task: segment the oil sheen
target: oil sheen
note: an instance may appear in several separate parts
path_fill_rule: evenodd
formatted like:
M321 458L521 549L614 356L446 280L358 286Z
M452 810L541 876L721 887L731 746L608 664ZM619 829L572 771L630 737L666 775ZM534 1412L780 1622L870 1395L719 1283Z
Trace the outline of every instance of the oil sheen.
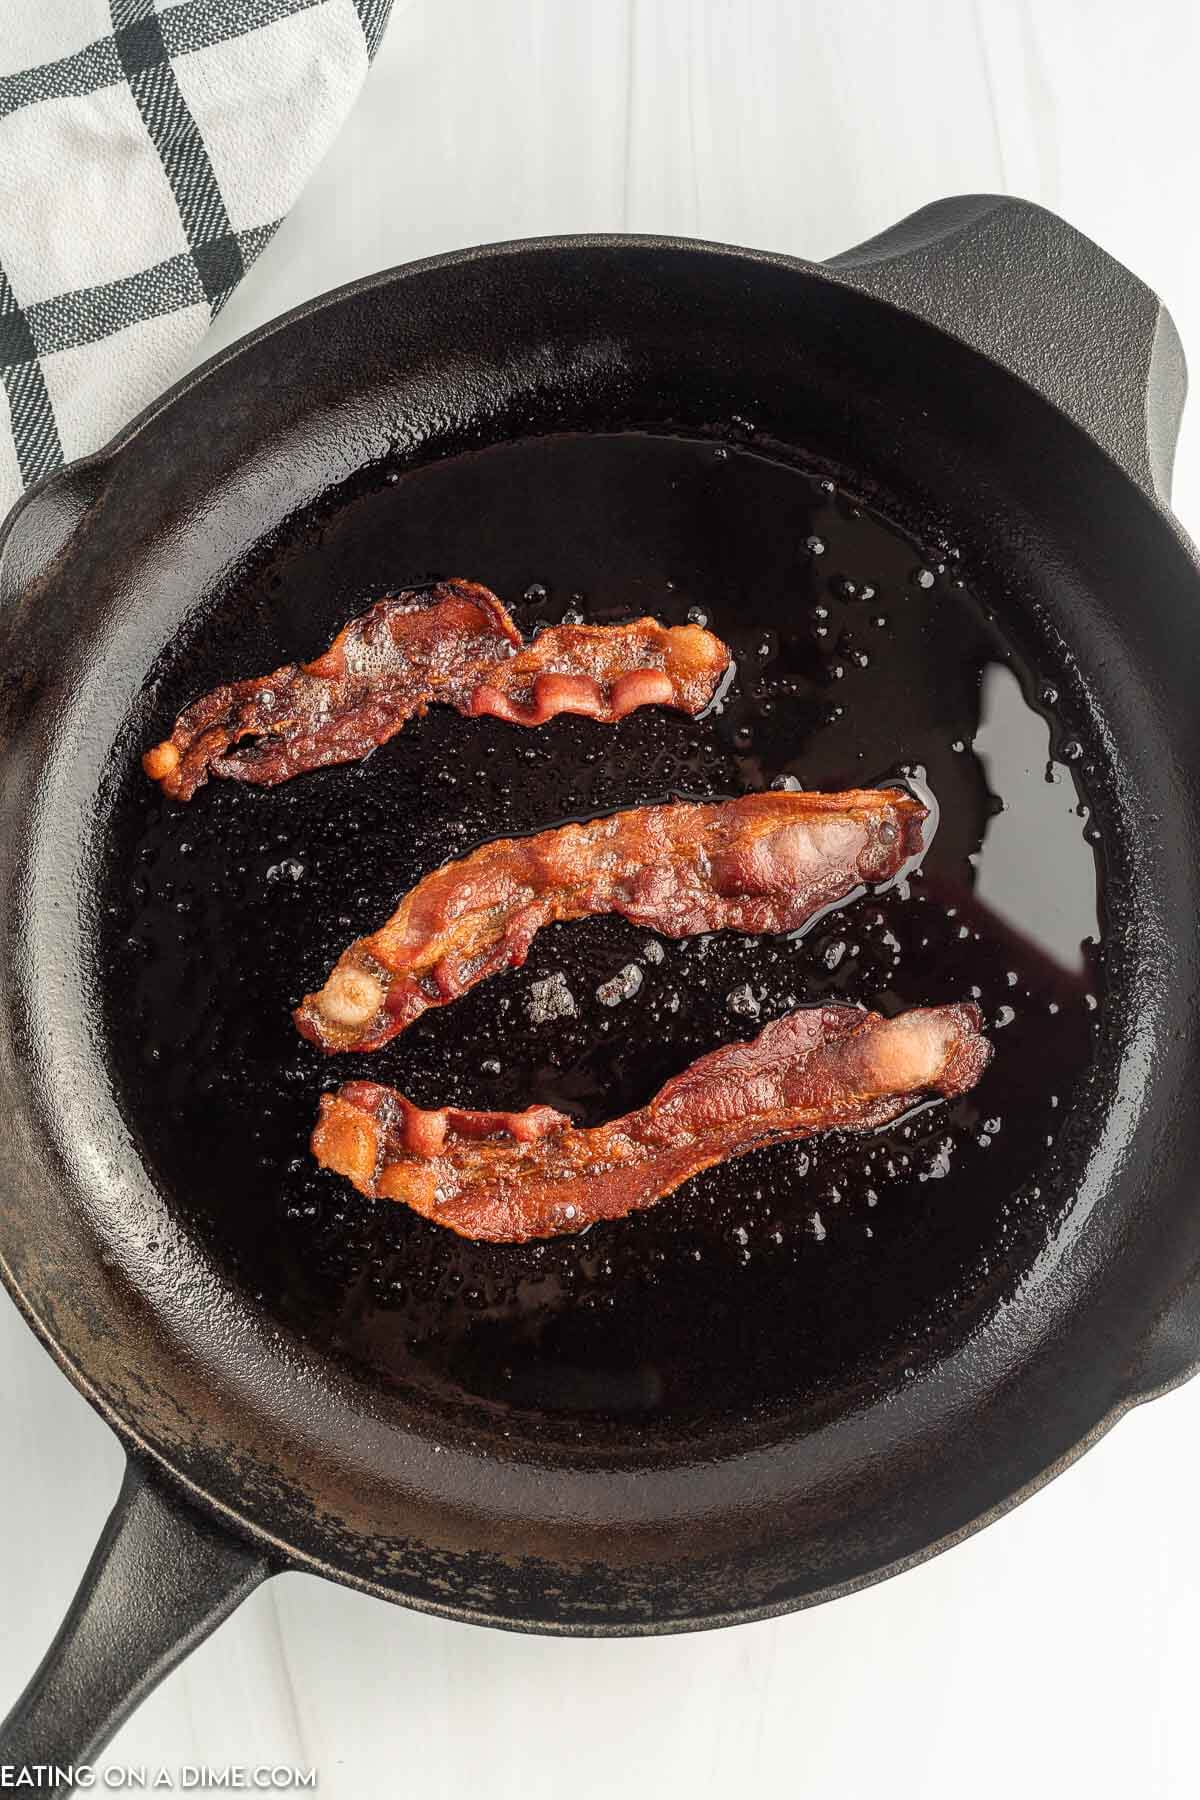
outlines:
M702 720L650 709L611 727L569 718L532 731L435 709L359 766L315 772L273 791L213 780L188 807L169 804L139 773L135 743L114 775L114 827L103 892L112 1054L126 1115L159 1177L229 1273L312 1348L441 1407L565 1439L681 1429L703 1414L742 1420L828 1404L905 1378L1003 1300L1055 1224L1054 1144L1088 1075L1103 992L1096 834L1088 819L1086 737L1060 716L1054 671L1023 659L1019 620L992 616L988 570L968 570L936 527L893 519L810 467L740 445L631 434L517 441L400 474L380 469L269 544L202 610L159 671L150 714L157 737L185 702L220 681L316 654L346 619L380 594L438 576L465 575L495 588L527 634L568 617L603 623L642 615L707 624L733 647L734 681ZM542 1245L472 1245L390 1203L370 1203L312 1163L306 1148L321 1091L356 1076L393 1083L422 1105L558 1106L588 1125L638 1106L689 1060L808 1001L844 1000L884 1011L971 998L981 1004L996 1053L978 1089L951 1105L929 1105L880 1135L778 1146L705 1173L646 1214ZM351 939L377 927L421 874L485 841L628 805L792 786L838 789L906 776L926 782L938 801L939 828L919 873L828 915L802 936L667 941L610 918L545 930L523 968L487 982L372 1056L327 1058L296 1035L289 1012Z

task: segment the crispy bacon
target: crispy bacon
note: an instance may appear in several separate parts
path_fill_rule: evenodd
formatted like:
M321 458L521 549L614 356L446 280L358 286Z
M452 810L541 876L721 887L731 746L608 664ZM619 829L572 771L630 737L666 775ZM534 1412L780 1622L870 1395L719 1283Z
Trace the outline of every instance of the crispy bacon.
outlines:
M210 775L272 786L308 769L359 760L436 701L469 716L491 714L519 725L539 725L560 713L578 713L609 724L648 704L697 713L711 699L731 657L724 643L696 625L667 628L648 617L613 627L563 625L546 629L527 647L502 603L485 587L462 579L383 599L345 626L322 656L304 665L288 664L268 676L224 684L191 704L179 717L170 736L143 755L144 770L172 799L189 800Z
M864 1133L887 1125L927 1093L951 1098L973 1087L991 1058L976 1006L961 1004L910 1011L891 1019L843 1005L801 1010L772 1023L751 1043L724 1046L692 1064L640 1110L595 1128L582 1129L548 1106L511 1114L419 1109L397 1091L368 1082L353 1082L323 1097L310 1148L320 1164L345 1176L366 1197L399 1201L464 1237L509 1243L578 1232L598 1221L616 1219L654 1204L701 1170L764 1145L833 1129Z
M409 892L383 928L349 946L320 991L306 996L294 1014L299 1031L327 1051L372 1050L398 1034L425 1011L456 999L479 980L524 961L535 932L549 923L611 912L670 937L684 937L726 928L754 934L794 930L866 884L891 879L921 848L926 810L915 798L896 790L854 790L838 794L769 792L720 803L680 803L644 807L522 838L498 840L430 873Z

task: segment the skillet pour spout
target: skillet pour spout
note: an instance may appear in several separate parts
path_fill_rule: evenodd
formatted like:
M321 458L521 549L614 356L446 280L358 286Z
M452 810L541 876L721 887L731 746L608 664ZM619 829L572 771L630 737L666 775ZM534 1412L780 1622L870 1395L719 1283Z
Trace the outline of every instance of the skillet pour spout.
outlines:
M268 1574L301 1567L406 1605L476 1623L555 1633L632 1635L722 1626L823 1602L910 1567L990 1521L1064 1467L1135 1403L1190 1375L1200 1359L1200 1113L1192 1103L1200 1040L1200 709L1200 572L1167 501L1185 371L1172 321L1148 288L1061 219L1019 200L969 195L939 202L828 264L680 239L605 236L502 244L435 258L352 284L250 337L167 394L101 454L31 489L0 539L0 922L0 1073L8 1128L0 1137L0 1273L33 1329L130 1451L126 1485L62 1632L0 1731L0 1764L86 1762L158 1680ZM212 655L212 682L309 654L314 621L289 610L289 570L321 570L323 534L357 507L368 518L384 469L406 476L459 460L485 514L487 455L497 446L573 433L719 438L733 420L754 419L755 443L800 457L925 530L951 533L1004 619L1063 674L1064 692L1091 734L1104 921L1103 986L1090 1071L1037 1175L1056 1217L954 1332L961 1296L945 1296L946 1337L910 1379L908 1353L772 1411L663 1408L651 1368L620 1393L602 1368L503 1417L442 1388L382 1379L276 1319L239 1268L195 1228L187 1195L163 1178L106 1036L103 880L128 807L167 804L127 780L188 671ZM254 618L260 660L224 674L218 660L245 581L267 567L282 577ZM377 769L317 774L249 804L295 807L316 836L333 777L370 796ZM403 580L466 568L456 522L442 518ZM189 830L224 829L231 799L216 782L196 800ZM588 544L620 537L629 491L603 501ZM200 996L189 1030L222 1031L220 1003ZM239 932L265 917L262 891L239 897ZM863 1314L902 1273L879 1266Z

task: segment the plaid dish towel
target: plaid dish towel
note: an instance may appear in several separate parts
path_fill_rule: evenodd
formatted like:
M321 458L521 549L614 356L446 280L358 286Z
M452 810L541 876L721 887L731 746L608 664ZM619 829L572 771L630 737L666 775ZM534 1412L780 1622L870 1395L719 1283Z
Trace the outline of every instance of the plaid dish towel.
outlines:
M0 520L24 487L52 468L98 447L169 383L294 201L347 115L382 34L393 0L0 0Z

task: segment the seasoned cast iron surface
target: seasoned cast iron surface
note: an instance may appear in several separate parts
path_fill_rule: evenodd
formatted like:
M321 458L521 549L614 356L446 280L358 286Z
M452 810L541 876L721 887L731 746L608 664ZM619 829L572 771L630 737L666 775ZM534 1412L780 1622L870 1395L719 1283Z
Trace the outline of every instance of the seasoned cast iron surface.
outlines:
M572 613L599 623L651 612L670 624L700 617L734 647L736 679L704 720L646 711L613 728L565 718L534 732L435 709L360 766L309 774L272 793L216 780L189 807L167 803L138 770L139 738L120 747L101 897L108 1035L119 1100L154 1169L220 1261L287 1328L373 1379L523 1434L611 1440L852 1397L941 1354L1020 1274L1054 1222L1054 1142L1088 1071L1100 984L1097 868L1086 799L1087 737L1058 715L1054 671L1022 662L945 541L919 541L813 472L742 446L629 434L538 438L451 458L397 478L379 470L259 551L162 659L148 714L151 742L189 699L217 682L315 654L370 597L438 576L465 575L494 587L527 633ZM590 1124L639 1105L690 1059L807 1000L846 999L884 1010L974 997L995 1033L995 1062L977 1090L953 1106L928 1107L877 1138L781 1146L707 1173L647 1214L546 1246L473 1246L391 1204L369 1204L311 1163L306 1148L320 1090L355 1076L394 1082L419 1103L504 1108L547 1102ZM326 1058L297 1036L289 1012L351 939L378 926L421 873L487 839L639 802L732 795L786 781L827 790L907 776L930 785L941 809L934 846L908 888L858 899L795 940L712 938L672 944L609 918L542 932L525 968L488 982L371 1057Z

